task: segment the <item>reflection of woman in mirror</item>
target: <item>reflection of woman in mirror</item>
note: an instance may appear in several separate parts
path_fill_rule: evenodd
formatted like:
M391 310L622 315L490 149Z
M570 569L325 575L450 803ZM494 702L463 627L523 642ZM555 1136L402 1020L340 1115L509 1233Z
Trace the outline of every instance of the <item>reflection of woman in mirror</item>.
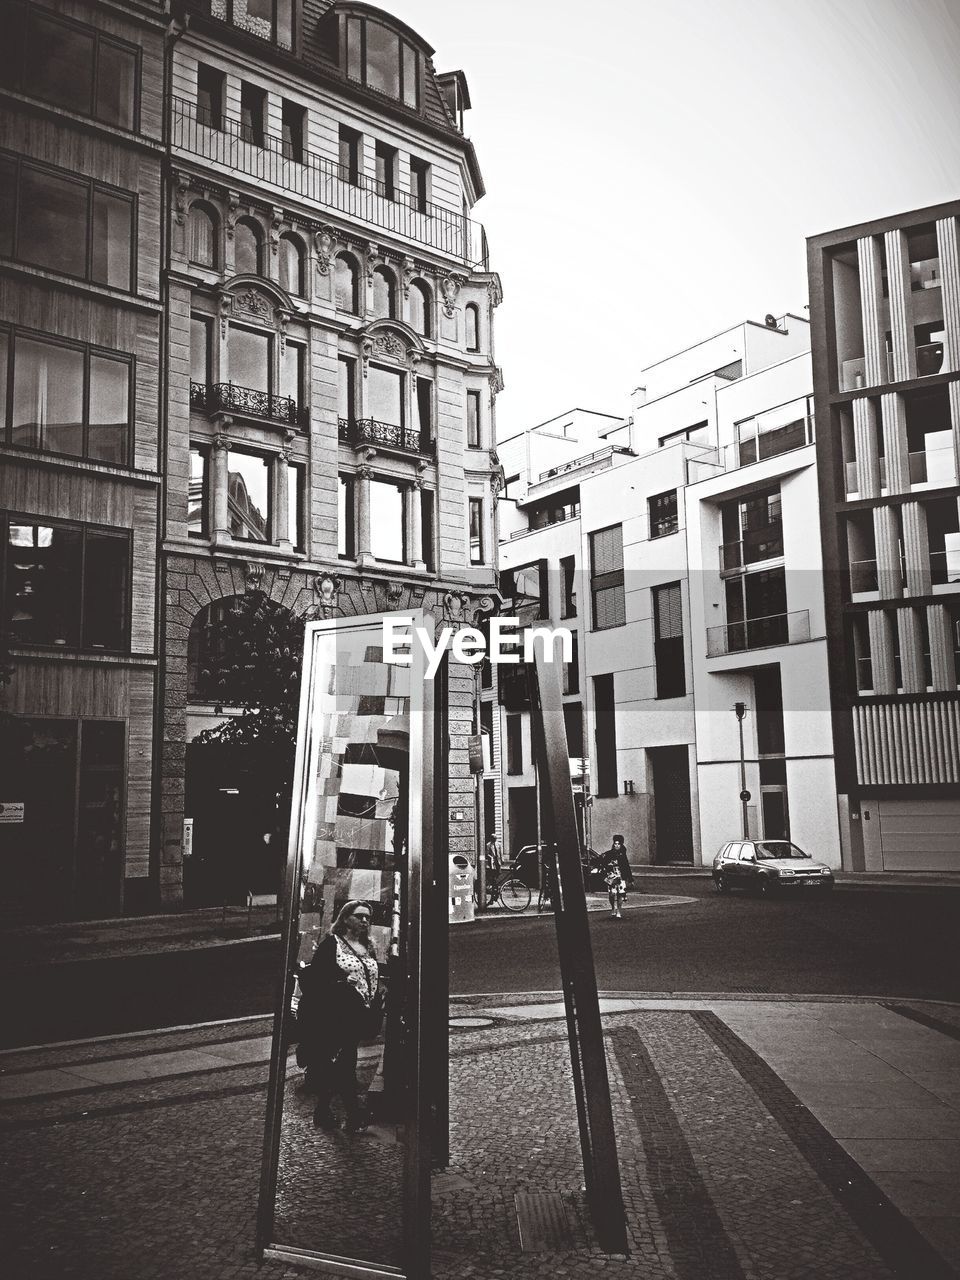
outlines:
M358 1042L378 1034L382 1003L378 966L369 942L370 905L353 899L341 908L329 931L316 948L310 964L300 979L303 995L298 1011L300 1042L298 1059L306 1069L306 1088L317 1091L314 1126L330 1131L337 1127L330 1101L339 1094L346 1112L348 1132L365 1132L368 1121L366 1109L360 1100L357 1073Z

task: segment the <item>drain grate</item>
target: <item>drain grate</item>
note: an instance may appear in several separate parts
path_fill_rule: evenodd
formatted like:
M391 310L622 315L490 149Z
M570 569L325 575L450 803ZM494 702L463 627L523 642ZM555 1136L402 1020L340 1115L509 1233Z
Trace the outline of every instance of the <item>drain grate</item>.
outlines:
M517 1192L515 1196L515 1205L520 1235L522 1251L526 1253L573 1249L573 1238L561 1195L554 1192L544 1193Z

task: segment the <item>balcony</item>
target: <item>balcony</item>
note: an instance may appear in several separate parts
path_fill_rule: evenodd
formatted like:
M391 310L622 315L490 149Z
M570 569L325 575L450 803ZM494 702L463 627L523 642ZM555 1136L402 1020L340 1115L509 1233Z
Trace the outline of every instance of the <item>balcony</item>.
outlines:
M421 455L433 454L434 444L424 431L409 429L398 425L381 422L374 419L355 420L340 418L338 422L338 437L341 442L355 446L368 445Z
M544 471L539 474L538 483L587 467L599 462L611 460L615 454L633 456L633 452L629 447L623 446L610 445Z
M878 566L877 559L852 560L849 565L851 594L854 595L867 592L875 592L879 591Z
M720 544L720 566L721 576L743 571L747 566L773 559L783 558L784 552L782 523L778 521L762 529L751 531L746 539Z
M929 556L932 585L950 585L960 583L960 549L945 549L931 551Z
M273 395L264 391L226 383L207 385L190 382L190 407L207 414L220 413L236 414L276 422L299 429L306 429L309 424L309 411L291 397Z
M954 450L952 446L918 451L909 453L909 476L911 485L924 483L933 484L956 485L957 479Z
M197 103L173 96L171 145L222 168L245 174L259 184L268 184L292 193L325 210L333 210L449 256L477 270L488 270L488 252L484 227L456 211L426 201L314 153L304 152L300 160L292 158L282 139L266 135L258 146L237 120L223 119L219 129L199 118Z
M813 417L804 415L795 420L770 430L749 433L749 428L740 423L739 440L727 457L727 469L733 469L801 448L814 441Z
M855 661L856 669L856 677L857 693L873 692L873 665L871 657L857 657Z
M720 626L707 628L707 657L712 658L738 652L801 642L810 639L809 610L800 610L791 612L749 619Z

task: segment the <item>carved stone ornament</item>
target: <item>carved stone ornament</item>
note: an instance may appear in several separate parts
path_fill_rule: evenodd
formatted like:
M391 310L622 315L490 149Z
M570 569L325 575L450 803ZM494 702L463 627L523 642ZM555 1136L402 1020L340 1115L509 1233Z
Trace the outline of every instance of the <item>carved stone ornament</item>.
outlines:
M280 234L280 230L284 217L283 209L278 207L273 207L270 231L270 237L271 251L273 255L277 255L279 251Z
M336 609L341 585L340 579L330 574L323 574L315 576L313 583L317 604L321 609Z
M411 283L416 272L416 268L413 259L405 257L402 263L402 268L401 275L403 296L405 299L409 297Z
M274 313L275 323L279 335L280 355L282 359L285 351L288 321L292 318L292 312L280 307L276 307Z
M231 447L231 443L227 436L221 433L217 433L213 438L212 446L214 450L219 451L228 452Z
M366 253L367 273L368 280L372 283L374 276L374 270L380 259L380 248L375 242L368 242Z
M362 480L369 480L373 478L374 472L372 467L365 462L356 468L356 477Z
M245 566L245 588L247 592L262 591L264 576L264 566L256 562L247 562Z
M336 235L329 227L323 227L315 235L315 245L317 256L317 265L320 275L325 276L329 274L331 260L333 256L336 244Z
M499 366L495 366L493 376L491 380L492 393L497 394L503 391L505 385L502 371Z
M270 320L273 307L272 302L255 288L248 288L233 295L235 309L263 320Z
M373 341L374 354L378 357L404 361L407 355L407 345L396 333L384 332L376 335Z
M444 314L449 318L454 318L456 307L456 303L464 278L452 274L443 278L440 283Z
M370 338L365 336L360 345L362 373L363 378L367 378L368 372L369 362L374 350L374 341Z
M502 288L498 279L494 278L488 282L488 290L492 307L496 308L501 304L503 299Z
M227 199L227 209L225 221L226 235L231 240L234 236L236 223L239 213L240 202L238 193L233 191L229 191Z
M178 225L184 225L187 211L187 196L190 188L189 179L181 173L177 172L174 176L175 218Z
M402 583L394 582L389 582L386 593L388 602L392 605L398 605L403 597L404 591L404 587Z
M224 341L227 337L228 319L233 310L234 304L234 300L233 296L225 292L218 293L218 308L220 316L221 337Z
M492 597L488 596L472 597L464 592L446 592L442 598L443 618L445 624L455 629L468 626L476 626L495 611L496 606Z

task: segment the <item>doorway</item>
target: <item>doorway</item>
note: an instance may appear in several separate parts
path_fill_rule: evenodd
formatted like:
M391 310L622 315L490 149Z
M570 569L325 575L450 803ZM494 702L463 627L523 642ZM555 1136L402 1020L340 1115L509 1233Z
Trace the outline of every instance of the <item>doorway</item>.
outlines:
M693 863L693 847L688 748L682 745L648 749L653 779L655 831L654 848L654 860L655 864Z

